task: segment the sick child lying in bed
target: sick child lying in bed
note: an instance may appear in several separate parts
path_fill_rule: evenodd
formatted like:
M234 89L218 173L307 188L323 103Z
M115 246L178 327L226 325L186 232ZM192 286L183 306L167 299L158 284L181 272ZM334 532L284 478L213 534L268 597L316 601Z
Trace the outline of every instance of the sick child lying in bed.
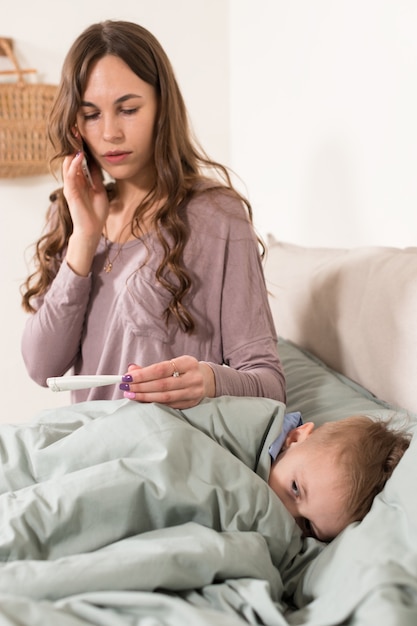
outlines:
M408 434L390 429L384 422L359 415L315 428L312 423L299 424L300 414L284 414L284 404L267 399L222 397L181 412L156 404L139 404L128 400L87 402L47 411L29 424L0 426L0 560L51 559L97 550L131 536L158 529L194 523L219 532L240 531L260 533L266 541L276 568L292 561L303 545L303 536L310 535L322 541L330 541L350 523L361 520L370 508L374 497L383 487L409 444Z
M337 422L328 422L315 429L313 422L300 423L300 414L294 413L284 417L284 427L288 419L290 429L282 447L277 451L273 444L270 451L274 459L268 482L306 535L315 537L323 541L330 541L352 522L362 520L371 507L375 495L381 491L409 444L409 436L402 431L390 429L388 424L362 415L349 417ZM277 441L279 447L282 441L282 435Z

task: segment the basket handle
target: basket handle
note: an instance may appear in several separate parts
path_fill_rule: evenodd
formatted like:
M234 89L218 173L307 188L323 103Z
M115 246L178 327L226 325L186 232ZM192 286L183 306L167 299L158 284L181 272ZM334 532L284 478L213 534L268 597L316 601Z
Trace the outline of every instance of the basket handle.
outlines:
M25 82L24 78L24 74L32 73L36 73L38 71L35 69L22 69L19 65L17 60L14 54L12 46L12 40L0 36L0 46L4 51L5 54L9 59L14 66L15 69L11 70L1 70L0 75L9 75L18 74L18 84L23 85Z

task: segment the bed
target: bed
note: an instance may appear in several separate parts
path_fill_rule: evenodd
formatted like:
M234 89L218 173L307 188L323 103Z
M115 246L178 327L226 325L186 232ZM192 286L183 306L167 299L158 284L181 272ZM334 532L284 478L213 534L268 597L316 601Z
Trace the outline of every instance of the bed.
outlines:
M292 610L287 616L288 623L320 626L351 625L410 626L417 623L417 501L414 478L417 474L417 440L415 435L417 406L417 323L417 248L363 247L352 249L310 248L279 241L269 235L266 275L273 315L280 333L280 352L285 365L288 387L287 410L300 410L304 418L318 424L362 412L378 418L387 419L410 431L413 437L409 448L382 492L377 497L370 512L360 524L352 524L310 562L295 584Z
M417 443L415 439L364 521L352 524L328 545L303 536L291 517L266 484L270 463L268 448L279 432L285 412L297 410L317 424L360 412L397 422L414 434L417 408L416 377L417 251L380 248L351 250L307 249L269 239L266 273L271 306L280 336L279 347L288 382L288 405L266 399L221 397L181 412L158 405L141 405L127 400L85 403L44 411L29 423L0 426L0 561L0 624L5 626L53 624L59 626L204 625L241 626L245 624L329 626L344 625L413 625L417 623L417 501L413 479L417 472Z

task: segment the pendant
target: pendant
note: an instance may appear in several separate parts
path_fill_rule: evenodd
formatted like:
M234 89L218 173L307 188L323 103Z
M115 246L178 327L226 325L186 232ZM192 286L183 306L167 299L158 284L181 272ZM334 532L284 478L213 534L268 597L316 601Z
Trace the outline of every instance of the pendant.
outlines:
M106 274L107 273L111 272L113 266L111 262L109 261L108 260L104 266L104 270Z

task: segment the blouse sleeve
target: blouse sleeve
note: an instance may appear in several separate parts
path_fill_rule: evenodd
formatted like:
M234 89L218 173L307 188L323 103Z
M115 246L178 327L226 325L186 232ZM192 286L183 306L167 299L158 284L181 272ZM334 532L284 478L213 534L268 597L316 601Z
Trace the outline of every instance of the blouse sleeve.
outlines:
M64 260L48 292L38 303L37 311L29 316L25 326L22 338L22 354L28 372L31 378L40 385L46 386L46 377L63 375L71 367L79 353L84 322L91 286L91 277L81 277L75 274Z
M258 243L253 229L249 221L240 215L230 220L224 251L221 316L221 328L223 359L224 365L210 363L215 375L216 396L224 395L266 397L285 402L286 396L284 374L277 347L277 336L269 304Z

